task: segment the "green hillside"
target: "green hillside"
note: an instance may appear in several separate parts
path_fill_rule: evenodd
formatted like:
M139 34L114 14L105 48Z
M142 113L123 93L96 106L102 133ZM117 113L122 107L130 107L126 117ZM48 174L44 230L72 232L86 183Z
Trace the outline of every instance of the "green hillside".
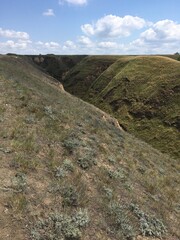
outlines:
M30 60L30 63L35 63L39 68L58 80L60 80L65 76L67 72L87 56L85 55L58 55L48 54L46 55L29 55L25 57L25 56L23 57L28 58L25 60Z
M82 76L80 74L76 75L77 66L71 69L71 70L64 80L63 84L66 90L97 106L117 118L121 126L129 132L150 144L161 151L172 155L175 157L180 157L180 143L179 139L180 121L180 62L167 57L151 56L120 56L117 60L95 78L86 86L85 91L81 91L84 87L86 80L94 74L93 70ZM89 57L89 61L94 65L97 63ZM86 69L86 65L84 63L82 70L79 70L80 73ZM80 62L79 67L82 62Z
M122 130L115 119L92 105L88 104L64 91L62 85L51 77L40 71L27 61L25 57L13 56L0 56L0 176L0 239L26 240L64 240L73 240L77 239L88 240L102 240L155 239L178 240L180 236L178 219L179 209L179 190L178 161L154 149L150 146ZM104 96L109 91L104 89L100 96Z
M120 57L116 56L88 56L85 58L76 65L69 71L67 73L64 78L60 80L69 92L73 93L74 95L82 97L82 96L86 97L87 91L93 82L112 64Z

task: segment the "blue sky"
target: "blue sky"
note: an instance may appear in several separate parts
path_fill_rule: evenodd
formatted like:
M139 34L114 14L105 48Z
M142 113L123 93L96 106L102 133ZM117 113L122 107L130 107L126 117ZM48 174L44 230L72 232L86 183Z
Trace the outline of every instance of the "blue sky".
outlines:
M0 54L11 52L22 54L45 54L49 53L60 54L162 54L180 52L180 0L0 0Z

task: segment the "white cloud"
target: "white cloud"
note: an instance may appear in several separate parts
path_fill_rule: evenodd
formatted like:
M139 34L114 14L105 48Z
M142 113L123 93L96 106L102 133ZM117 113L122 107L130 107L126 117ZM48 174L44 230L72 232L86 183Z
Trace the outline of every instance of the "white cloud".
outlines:
M141 38L145 40L143 41L160 41L160 40L164 42L171 41L179 41L180 39L180 24L178 24L171 20L161 20L163 21L159 21L151 26L151 28L150 28L141 34Z
M59 53L61 50L62 49L60 43L51 41L50 42L46 42L38 41L39 42L35 42L33 45L34 47L34 51L35 51L42 54L49 54L47 53L59 54Z
M73 41L68 40L61 44L55 40L46 42L44 41L32 42L28 33L24 32L0 28L0 53L6 53L11 52L23 54L45 54L49 53L60 54L161 54L179 52L180 44L180 24L168 19L163 20L153 23L146 22L143 18L129 16L121 17L112 15L108 15L91 24L86 24L80 27L86 35L79 36ZM135 37L120 39L120 37L127 36L127 37L136 29L141 29L141 31L137 31ZM136 36L138 32L140 36Z
M75 43L69 40L65 42L63 46L63 50L72 50L77 48L75 47L77 47Z
M10 40L9 40L5 42L1 42L0 45L2 47L6 47L12 49L26 49L27 45L27 43L25 42L17 42Z
M42 47L42 48L51 49L56 49L60 48L60 44L56 42L50 41L52 42L42 42L40 41L36 43L38 45Z
M41 41L36 42L37 45L41 45L41 46L45 44Z
M84 31L82 32L89 36L92 36L96 34L95 27L93 25L89 24L85 24L81 26L81 30Z
M31 46L32 42L28 33L24 32L0 28L0 37L7 39L8 40L1 41L0 44L0 53L6 53L10 51L23 53L25 51ZM11 40L12 39L14 40Z
M20 39L16 41L10 40L8 40L4 42L0 42L0 53L5 54L11 52L19 53L24 54L30 52L32 53L31 44L32 42L31 41L21 40Z
M98 45L100 48L110 48L111 49L118 48L118 44L115 42L105 41L107 42L99 42Z
M0 28L0 37L8 38L12 38L23 39L28 40L29 38L29 37L28 33L24 32L17 31L6 29L4 29Z
M85 24L81 26L82 32L89 36L96 36L104 38L105 38L126 37L130 35L133 30L136 30L141 29L146 26L147 22L143 19L141 18L128 15L123 17L123 18L118 16L112 15L107 15L104 17L99 19L96 23L90 24Z
M43 15L46 16L55 16L53 9L47 9L47 11L43 12Z
M83 46L88 47L92 47L93 45L93 43L88 37L84 36L80 36L78 39L78 43Z
M78 5L83 5L87 4L87 0L59 0L59 4L61 5L65 2L69 3L67 4Z
M133 41L129 44L127 44L127 51L132 51L136 52L140 54L145 53L149 54L150 53L158 54L163 53L171 53L175 52L179 50L180 42L180 24L178 24L171 20L162 20L155 23L151 25L151 27L142 33L140 34L139 38Z

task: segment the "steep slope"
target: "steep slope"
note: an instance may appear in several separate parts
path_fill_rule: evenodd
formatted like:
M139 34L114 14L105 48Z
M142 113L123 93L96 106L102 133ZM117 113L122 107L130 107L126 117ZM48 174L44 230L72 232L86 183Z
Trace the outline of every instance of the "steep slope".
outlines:
M138 239L145 239L162 237L162 239L176 240L180 236L178 220L179 207L178 170L178 162L154 149L123 131L114 119L100 110L65 92L60 84L50 77L41 72L28 63L24 58L15 56L0 56L0 185L0 239L28 240L47 239L79 239L98 240Z
M30 55L26 56L31 62L35 63L39 68L58 80L60 80L65 76L67 72L87 56L85 55L58 55L49 54L45 55Z
M116 117L121 125L129 132L135 134L138 138L142 139L161 151L166 153L171 154L175 157L180 157L180 144L179 140L180 120L180 62L167 57L151 56L125 56L120 58L109 67L91 83L86 88L86 92L81 92L79 87L69 85L69 82L76 84L76 79L72 75L63 81L63 84L66 90L90 102Z
M60 81L64 84L65 84L67 90L75 95L80 97L85 96L87 91L93 82L112 64L120 57L117 56L88 56L85 58L72 68Z

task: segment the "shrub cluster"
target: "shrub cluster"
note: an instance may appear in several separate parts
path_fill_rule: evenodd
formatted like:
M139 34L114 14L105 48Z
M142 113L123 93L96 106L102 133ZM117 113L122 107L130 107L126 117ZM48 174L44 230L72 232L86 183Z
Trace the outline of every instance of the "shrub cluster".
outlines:
M24 191L27 185L27 181L26 176L24 173L19 172L19 174L18 172L12 180L13 188L17 189L16 190L21 192Z
M104 192L106 197L108 198L106 199L110 199L108 200L112 199L113 195L113 190L104 186L103 189Z
M112 179L119 179L124 180L125 176L123 169L119 168L118 169L113 171L114 170L108 170L108 176Z
M149 216L149 215L144 213L139 207L139 206L135 204L131 204L130 207L134 214L138 217L140 224L140 230L143 236L151 236L161 238L164 233L166 232L166 228L162 222L163 221L161 221L155 217Z
M73 132L64 140L63 145L68 151L70 154L74 154L75 152L77 159L77 163L81 168L85 170L90 168L94 165L97 165L96 154L96 153L95 149L91 146L89 146L89 143L87 139L83 139L80 135L79 133Z
M36 224L34 228L31 232L31 239L36 240L50 239L57 240L61 239L62 240L68 239L71 240L80 239L82 235L82 229L86 227L90 221L88 213L86 209L79 209L79 210L75 212L76 213L70 216L66 214L60 213L52 213L49 217L44 220L39 220Z
M132 225L129 219L128 213L128 209L124 206L119 204L120 203L114 202L109 205L110 214L112 218L116 228L122 232L125 239L132 239L135 235L135 230Z
M65 140L64 139L63 146L70 152L68 153L73 153L74 150L81 145L81 143L79 139L77 138L71 137L73 138L69 138Z
M90 168L94 165L97 165L97 162L92 155L88 154L84 156L79 158L77 162L80 167L85 170Z
M55 175L55 177L59 178L63 178L69 173L67 172L72 172L74 171L74 167L71 161L67 159L65 159L62 165L63 166L60 166L56 167L54 171Z
M79 196L78 192L74 186L67 186L69 187L65 187L62 191L63 203L64 207L65 205L72 206L77 206L79 201Z

